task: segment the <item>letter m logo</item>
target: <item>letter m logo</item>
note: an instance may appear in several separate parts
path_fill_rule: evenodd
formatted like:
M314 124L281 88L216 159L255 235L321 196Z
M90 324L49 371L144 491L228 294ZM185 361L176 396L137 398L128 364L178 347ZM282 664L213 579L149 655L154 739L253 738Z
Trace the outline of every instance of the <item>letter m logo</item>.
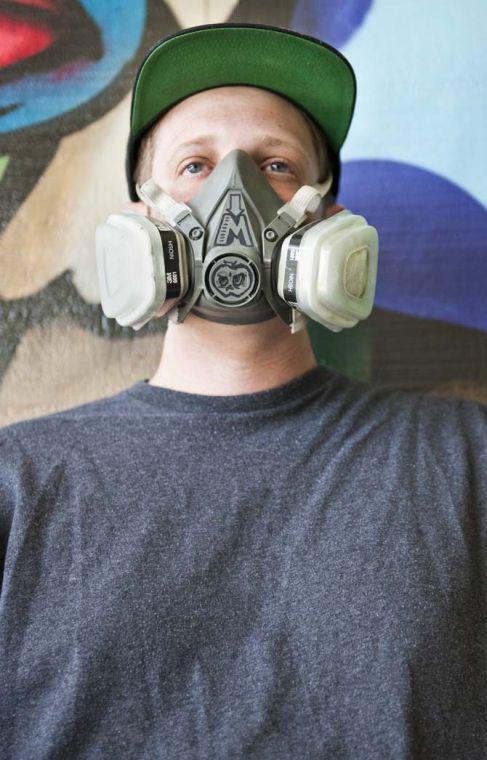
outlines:
M216 236L215 245L220 246L226 246L231 245L234 241L238 241L242 246L252 247L255 243L241 193L237 192L229 192L227 198L227 204L222 215Z

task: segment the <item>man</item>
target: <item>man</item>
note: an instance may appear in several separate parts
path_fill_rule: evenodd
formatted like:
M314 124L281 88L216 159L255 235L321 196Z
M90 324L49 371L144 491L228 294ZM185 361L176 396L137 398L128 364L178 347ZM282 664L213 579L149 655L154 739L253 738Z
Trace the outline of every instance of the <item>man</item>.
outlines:
M486 579L487 409L476 403L366 387L316 364L305 330L292 334L278 317L251 324L227 325L189 314L181 324L169 323L160 366L150 382L141 381L117 396L4 429L1 438L0 500L5 561L0 611L1 707L2 749L5 757L100 758L482 758L487 748L486 705ZM132 202L135 180L148 172L174 199L188 203L232 150L246 151L284 203L300 186L324 179L309 123L294 101L266 88L231 82L189 93L156 118L151 162L137 155L133 122L128 164ZM320 42L278 30L217 25L195 32L213 51L217 35L241 55L258 56L256 33L286 54ZM197 44L187 29L178 39L189 64ZM333 202L326 210L329 217L339 210ZM337 156L332 156L336 191ZM149 213L141 204L129 208Z

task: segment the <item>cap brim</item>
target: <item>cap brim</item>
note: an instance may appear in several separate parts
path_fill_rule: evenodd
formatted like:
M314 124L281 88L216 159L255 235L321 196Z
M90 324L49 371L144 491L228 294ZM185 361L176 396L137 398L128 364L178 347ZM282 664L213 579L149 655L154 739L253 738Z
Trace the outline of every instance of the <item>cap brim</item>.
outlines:
M131 199L138 200L132 178L136 155L141 136L165 111L192 94L211 88L228 85L244 85L261 87L283 96L307 112L322 130L333 153L337 156L349 130L356 101L356 80L352 67L343 55L333 47L314 38L284 29L258 25L230 24L217 24L189 28L162 40L151 49L142 62L137 74L133 91L130 120L130 135L127 156L127 177Z

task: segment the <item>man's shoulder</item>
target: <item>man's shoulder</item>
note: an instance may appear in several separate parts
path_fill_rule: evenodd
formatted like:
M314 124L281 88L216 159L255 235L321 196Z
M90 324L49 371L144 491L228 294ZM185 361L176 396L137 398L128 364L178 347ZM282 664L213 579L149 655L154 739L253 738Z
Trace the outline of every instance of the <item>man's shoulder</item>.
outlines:
M371 407L380 406L388 406L395 411L412 410L431 416L440 415L457 410L460 414L479 414L484 417L487 413L487 400L473 399L467 399L459 396L437 393L433 390L423 390L400 387L389 386L378 383L353 380L338 373L334 374L340 379L342 389L346 392L351 392L357 400L369 402Z
M89 430L99 422L103 423L104 418L109 418L126 413L131 404L130 388L113 394L51 413L10 423L0 429L0 447L5 448L17 445L23 447L30 446L34 441L37 447L47 440L52 444L66 436L69 437L70 431L81 431L85 425Z
M385 434L397 438L405 437L427 442L441 439L454 441L471 440L485 445L487 441L487 404L480 400L470 400L455 396L440 395L430 391L423 391L400 388L393 388L378 384L350 381L341 385L342 404L345 411L349 410L354 419L354 426L373 427Z

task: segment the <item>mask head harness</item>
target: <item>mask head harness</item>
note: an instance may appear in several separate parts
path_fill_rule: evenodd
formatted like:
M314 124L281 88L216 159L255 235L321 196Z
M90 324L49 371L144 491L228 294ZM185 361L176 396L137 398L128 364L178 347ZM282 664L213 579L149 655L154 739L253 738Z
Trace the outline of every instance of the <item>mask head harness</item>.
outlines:
M250 156L242 150L233 150L221 160L196 196L187 204L177 203L151 179L137 187L138 196L144 203L157 209L169 224L178 228L188 239L193 252L192 261L193 288L190 296L179 306L173 321L181 322L191 310L200 317L227 324L249 324L280 316L288 325L299 318L299 314L278 297L272 285L276 261L275 252L282 238L306 219L308 212L316 210L331 184L331 179L317 187L303 186L285 205Z
M106 224L97 228L97 258L103 311L120 323L138 329L153 317L167 313L172 322L182 323L190 311L201 318L226 324L254 324L278 316L294 333L303 328L309 316L334 331L353 326L371 312L375 287L378 247L377 233L364 219L345 210L328 219L309 221L308 215L316 210L332 184L332 177L317 186L303 185L285 205L250 156L243 150L233 150L219 162L195 197L187 204L175 201L152 178L136 188L138 197L156 212L149 218L130 213L110 215Z

